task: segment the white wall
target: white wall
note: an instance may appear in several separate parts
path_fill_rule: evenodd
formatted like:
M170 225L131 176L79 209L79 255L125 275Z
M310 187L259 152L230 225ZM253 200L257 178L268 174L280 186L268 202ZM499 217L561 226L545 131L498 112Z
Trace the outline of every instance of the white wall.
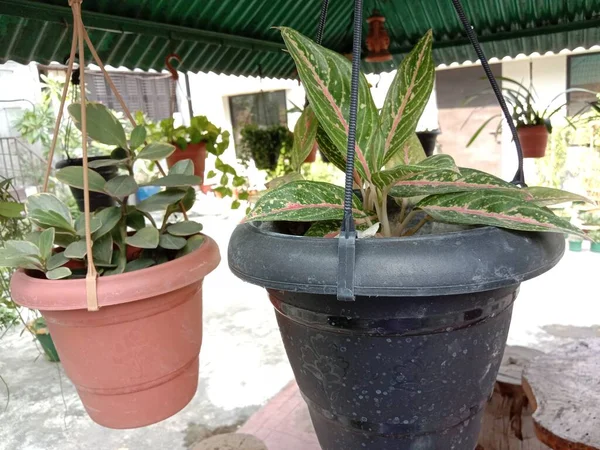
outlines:
M12 62L8 62L0 65L0 137L11 137L17 135L12 125L14 121L18 118L22 109L31 109L33 104L40 100L40 89L39 76L36 64L23 65ZM20 100L15 102L11 100Z
M533 85L537 93L539 101L537 105L538 110L543 110L551 104L551 110L565 103L567 98L564 92L567 88L567 54L561 54L555 55L550 54L542 56L536 55L529 57L519 57L513 60L505 60L502 64L503 77L514 79L528 87L530 83L530 72L532 75ZM506 123L503 125L502 140L502 149L503 153L502 164L503 179L511 180L517 170L517 156L510 131ZM535 170L535 160L526 158L524 165L526 180ZM552 120L553 124L558 125L565 123L565 109L556 114ZM503 82L503 86L510 86L514 88L514 84Z

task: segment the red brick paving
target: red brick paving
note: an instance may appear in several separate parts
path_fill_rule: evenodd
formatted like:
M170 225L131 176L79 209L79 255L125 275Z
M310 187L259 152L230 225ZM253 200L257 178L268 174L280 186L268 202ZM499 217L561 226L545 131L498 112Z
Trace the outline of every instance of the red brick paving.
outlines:
M301 396L296 382L292 381L264 407L252 416L237 432L251 434L262 440L269 450L322 450L319 445L311 422L306 404Z

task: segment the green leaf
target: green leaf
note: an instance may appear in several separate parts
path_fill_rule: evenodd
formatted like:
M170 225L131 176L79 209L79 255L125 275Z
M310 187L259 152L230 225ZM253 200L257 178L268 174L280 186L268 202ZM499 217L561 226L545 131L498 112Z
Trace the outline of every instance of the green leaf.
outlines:
M111 196L117 198L121 199L133 194L138 191L138 185L135 180L133 176L129 175L120 175L108 181L107 181L104 187L104 191Z
M284 185L290 182L295 181L304 180L304 177L300 173L296 172L292 172L285 175L275 178L271 180L266 183L266 187L269 189L274 189Z
M116 207L111 207L105 208L99 211L95 212L93 217L101 222L101 226L93 233L93 239L96 240L105 234L113 230L118 223L121 218L121 208L114 206Z
M118 119L103 105L99 103L88 102L86 107L87 123L87 133L90 138L106 145L116 145L122 147L127 147L127 142L124 130ZM68 111L78 129L81 130L81 103L73 103L68 106Z
M149 226L151 227L146 227L136 232L133 236L129 236L126 240L127 244L137 248L141 248L152 249L157 248L159 244L159 232L156 228Z
M144 269L153 266L157 264L153 259L147 258L140 258L127 263L124 270L125 273L131 272Z
M187 239L186 245L177 253L176 257L178 258L186 255L200 248L203 243L205 239L203 235L194 235Z
M40 234L38 242L39 254L42 260L45 261L52 255L52 251L54 246L55 230L54 228L50 228L45 230ZM22 242L27 242L26 240Z
M300 222L343 219L344 188L329 183L306 181L296 181L284 185L276 189L267 192L259 199L251 213L247 216L246 221L295 221ZM367 215L362 210L361 202L354 195L353 202L353 214L356 220L364 220Z
M238 209L241 205L240 201L236 200L233 200L231 204L231 209L233 210Z
M62 266L68 262L69 262L69 259L65 256L63 252L58 252L49 257L46 263L46 269L49 271L57 268Z
M93 255L94 261L105 265L110 264L112 260L113 248L113 239L111 233L107 233L98 239L94 240L93 247Z
M570 202L582 202L591 204L595 204L595 202L583 196L558 189L546 187L529 187L524 190L532 197L530 200L539 205L546 206L550 206Z
M81 240L71 243L64 251L64 256L70 259L83 259L87 253L86 243L85 240Z
M169 170L168 175L194 175L194 165L193 161L189 159L184 159L186 160L181 160L174 164Z
M164 143L151 143L139 152L136 159L142 159L154 161L160 160L168 157L175 151L175 147L173 145Z
M181 237L174 236L170 234L161 234L159 240L159 246L165 249L176 250L180 250L186 245L187 241L185 238Z
M304 110L298 120L294 128L294 140L291 157L292 161L292 167L298 171L312 150L316 142L316 134L319 125L311 106L309 104Z
M79 166L69 166L59 170L56 174L56 178L60 181L70 186L75 187L80 189L84 189L83 173L84 175L83 167ZM103 193L106 181L101 175L93 170L88 169L88 174L89 190L91 191Z
M294 60L300 78L305 88L311 106L320 125L326 132L341 155L346 155L348 136L348 119L350 107L351 63L343 56L318 45L303 35L287 27L280 28L287 48ZM363 178L370 179L370 173L374 167L370 168L365 155L369 148L372 139L379 126L378 112L371 95L369 85L362 73L359 80L359 99L356 136L356 168Z
M167 211L168 214L176 213L181 212L181 208L180 204L182 204L186 211L189 211L193 206L196 200L196 190L192 187L188 187L183 198L182 198L180 202L174 203L168 206ZM167 192L173 191L177 192L181 191L177 188L168 188Z
M0 267L17 268L27 269L34 270L43 270L43 266L41 262L38 257L31 255L24 254L18 253L11 249L0 249Z
M81 237L85 237L85 215L81 214L78 218L75 223L76 234ZM101 220L96 216L92 216L90 220L90 227L91 233L95 232L101 228L102 224Z
M306 232L303 236L312 237L333 237L338 235L340 231L341 225L341 221L337 220L335 221L322 221L314 223Z
M25 206L28 217L38 225L44 228L54 226L58 228L71 231L75 231L72 225L72 217L69 208L62 202L52 194L43 193L29 196L25 202ZM31 217L36 213L36 217Z
M417 176L426 176L430 178L435 174L449 172L460 175L459 170L456 166L453 158L448 155L436 155L422 161L418 164L412 165L400 165L390 170L386 170L373 174L373 183L378 187L382 189L400 180Z
M72 271L68 268L64 267L60 267L47 271L46 274L47 279L52 280L57 280L66 278L72 275Z
M230 165L225 163L219 158L217 158L215 162L215 168L225 174L237 175L235 169Z
M124 164L127 162L127 159L101 159L99 160L89 161L88 166L89 168L94 169L105 167L114 166Z
M9 218L18 218L22 217L22 213L24 210L24 205L20 203L14 202L4 202L3 200L0 204L0 217Z
M372 157L377 170L383 166L396 154L407 148L403 146L414 133L418 122L429 100L433 87L435 71L432 55L433 34L430 30L403 60L389 89L381 113L381 128L384 139L384 144L382 148L376 148ZM403 159L404 164L413 164L419 162L421 156L418 152L414 153L405 152Z
M186 193L185 191L177 190L167 190L153 195L144 200L137 205L137 209L144 212L150 212L165 209L167 206L175 204L181 200L182 200Z
M468 142L466 146L467 148L471 146L479 136L482 133L489 123L493 121L495 119L500 118L503 116L501 114L497 114L487 119L475 132Z
M127 226L135 230L140 230L146 226L145 218L144 214L139 211L133 207L131 207L126 216Z
M392 169L400 165L405 165L405 160L413 161L417 164L428 158L416 133L413 133L409 138L402 146L402 150L394 154L389 161L385 164L385 168Z
M391 196L400 198L427 195L471 191L492 190L498 190L510 192L522 197L526 197L527 193L514 185L492 175L474 169L460 168L460 174L449 170L443 170L419 173L396 181L390 192Z
M200 232L203 228L202 224L194 221L189 220L170 225L167 228L167 232L174 236L187 236L194 235Z
M31 256L41 257L41 253L38 246L28 241L12 240L7 240L4 244L6 250L9 250L15 254Z
M57 229L57 232L55 236L55 245L64 248L68 247L73 242L79 238L75 234L59 232Z
M569 221L558 217L548 209L526 201L519 195L511 195L506 192L474 191L429 196L418 203L415 207L423 210L437 221L469 225L487 225L515 230L547 232L557 232L573 234L585 237L584 233L573 225Z
M317 130L316 139L320 150L335 167L344 172L346 167L346 159L345 154L341 153L337 148L325 131L319 126Z
M206 175L206 179L211 179L215 177L217 175L215 171L211 170L210 169Z
M174 187L178 187L193 186L201 184L202 180L200 177L192 175L171 174L151 181L142 186L157 186Z
M145 126L141 125L137 125L132 131L130 141L130 146L132 149L136 149L142 145L143 145L147 134Z

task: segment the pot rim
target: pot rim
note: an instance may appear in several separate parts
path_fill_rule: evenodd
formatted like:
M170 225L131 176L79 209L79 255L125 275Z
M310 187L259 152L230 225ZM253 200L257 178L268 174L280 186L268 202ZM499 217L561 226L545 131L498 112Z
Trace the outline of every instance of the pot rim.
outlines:
M565 241L561 233L530 233L510 231L493 227L482 227L468 230L403 238L359 239L356 244L355 294L363 296L426 296L459 294L484 291L515 285L544 273L558 263L565 251ZM238 225L231 238L228 251L229 268L234 274L247 282L271 289L308 293L335 295L337 291L338 241L333 239L287 235L268 230L254 222Z
M216 241L203 234L205 241L199 248L187 255L168 262L133 272L97 278L98 306L102 307L132 302L162 295L198 282L217 267L221 259ZM30 276L24 270L20 269L14 273L11 282L11 293L14 301L22 306L43 311L54 311L87 309L85 279L51 280Z

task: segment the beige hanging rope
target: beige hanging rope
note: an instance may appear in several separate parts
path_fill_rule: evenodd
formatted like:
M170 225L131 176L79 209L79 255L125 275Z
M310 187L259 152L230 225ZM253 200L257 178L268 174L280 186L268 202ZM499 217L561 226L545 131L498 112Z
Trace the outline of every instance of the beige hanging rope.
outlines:
M68 0L73 14L73 34L70 55L67 69L65 85L62 94L47 164L43 187L43 192L47 191L49 178L60 127L64 112L64 107L73 70L74 61L77 49L79 54L80 88L81 121L82 143L84 207L86 250L88 266L86 281L87 308L90 312L99 310L97 295L97 282L98 274L93 261L93 253L90 222L91 217L89 195L88 159L87 148L87 118L85 84L85 62L84 53L86 44L128 119L135 128L137 124L96 51L84 26L81 14L81 5L83 0ZM185 220L189 220L182 202L179 202ZM160 164L156 162L157 167L162 175L167 175Z

